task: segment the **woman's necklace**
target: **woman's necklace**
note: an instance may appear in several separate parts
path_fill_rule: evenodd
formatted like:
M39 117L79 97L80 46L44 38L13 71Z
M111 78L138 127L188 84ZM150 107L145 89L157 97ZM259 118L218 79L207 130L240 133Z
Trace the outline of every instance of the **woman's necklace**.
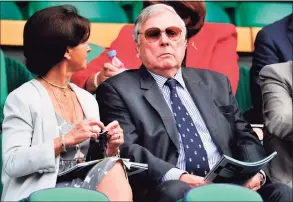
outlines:
M57 102L61 113L61 117L64 118L63 115L63 111L64 111L60 101L57 96L55 90L51 87L53 86L60 87L61 89L61 86L56 85L52 84L46 80L46 79L42 77L48 84L50 84L49 86ZM76 153L74 157L74 158L78 164L79 163L80 163L84 161L85 159L85 155L81 152L80 145L81 144L77 144L75 145L76 149ZM74 111L74 116L75 114L74 120L76 120L77 116L77 114L74 101L73 98L72 93L70 93L70 97L73 105ZM67 85L66 87L62 87L63 88L68 88Z
M67 94L66 93L68 88L68 84L65 86L61 86L53 83L46 79L45 77L41 76L42 79L52 86L59 88L63 93L64 96L67 97Z

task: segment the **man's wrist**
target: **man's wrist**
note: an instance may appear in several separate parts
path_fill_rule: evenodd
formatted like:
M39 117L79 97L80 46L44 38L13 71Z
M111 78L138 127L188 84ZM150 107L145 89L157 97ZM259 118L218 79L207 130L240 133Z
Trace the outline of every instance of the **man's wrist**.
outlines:
M262 170L260 170L259 173L260 174L262 175L261 185L259 186L263 186L266 182L266 175L264 171Z
M181 170L177 168L172 168L163 176L162 181L175 180L179 180L179 179L182 175L184 173L188 173L185 171Z

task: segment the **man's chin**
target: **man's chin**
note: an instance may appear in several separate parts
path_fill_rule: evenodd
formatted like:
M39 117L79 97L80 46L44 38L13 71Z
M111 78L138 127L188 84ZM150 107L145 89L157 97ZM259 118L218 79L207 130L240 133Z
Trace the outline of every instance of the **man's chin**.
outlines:
M161 67L164 69L172 69L178 67L178 63L177 63L173 61L165 61L167 62L163 62Z

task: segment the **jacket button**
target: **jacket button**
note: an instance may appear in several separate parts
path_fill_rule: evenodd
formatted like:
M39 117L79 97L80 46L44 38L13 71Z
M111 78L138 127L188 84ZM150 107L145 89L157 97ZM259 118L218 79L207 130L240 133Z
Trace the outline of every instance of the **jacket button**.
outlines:
M43 170L41 170L37 171L41 174L43 173Z

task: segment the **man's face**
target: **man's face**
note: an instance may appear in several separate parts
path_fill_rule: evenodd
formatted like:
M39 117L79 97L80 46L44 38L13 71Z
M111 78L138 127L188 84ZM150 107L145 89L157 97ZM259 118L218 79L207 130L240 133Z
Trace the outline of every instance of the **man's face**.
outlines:
M167 10L160 13L156 13L150 16L141 26L139 33L144 33L151 28L158 28L162 31L160 36L157 40L153 41L148 40L148 36L145 34L139 34L139 38L140 44L137 44L137 50L142 61L145 66L151 71L157 74L167 77L173 77L177 72L181 65L185 52L185 37L183 33L180 21L180 17L176 14ZM171 31L177 29L181 30L179 32L180 37L178 39L175 37L171 37L176 34Z

